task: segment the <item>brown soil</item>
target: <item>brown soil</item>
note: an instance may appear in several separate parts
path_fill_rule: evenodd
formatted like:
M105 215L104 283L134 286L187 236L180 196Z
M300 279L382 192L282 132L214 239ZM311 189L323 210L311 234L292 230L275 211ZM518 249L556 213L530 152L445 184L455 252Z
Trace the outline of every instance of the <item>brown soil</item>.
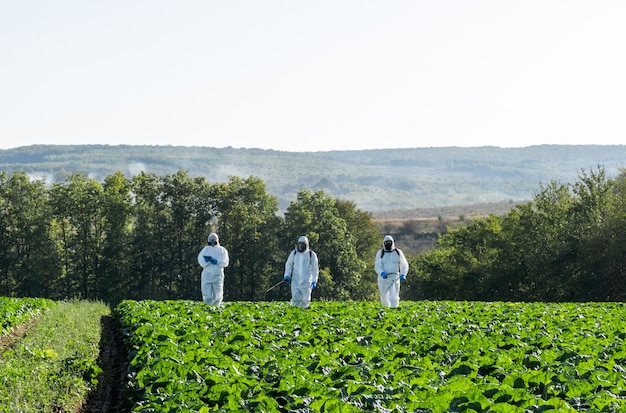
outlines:
M36 321L36 316L23 324L15 327L13 329L10 333L6 335L0 336L0 357L6 350L14 347L26 334L28 330Z
M98 387L90 396L87 402L80 412L84 413L122 413L130 410L125 406L124 391L126 379L127 363L127 357L122 337L117 328L114 318L111 316L104 316L101 321L101 326L102 332L100 346L99 364L103 371L98 380Z

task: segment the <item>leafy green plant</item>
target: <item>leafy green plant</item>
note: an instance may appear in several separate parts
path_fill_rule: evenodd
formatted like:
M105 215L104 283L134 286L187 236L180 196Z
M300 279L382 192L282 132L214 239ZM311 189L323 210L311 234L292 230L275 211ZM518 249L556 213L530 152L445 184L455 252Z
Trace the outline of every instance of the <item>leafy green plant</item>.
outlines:
M43 298L22 298L0 297L0 318L1 336L11 332L13 328L41 314L41 312L55 304L54 301Z
M624 408L626 355L623 349L625 334L620 331L626 315L626 305L614 303L567 304L459 302L405 302L400 309L383 310L374 302L317 302L304 312L285 303L229 303L217 309L192 301L124 301L115 310L130 351L128 396L134 412L186 410L203 411L286 411L502 412L587 409L595 411L616 411Z

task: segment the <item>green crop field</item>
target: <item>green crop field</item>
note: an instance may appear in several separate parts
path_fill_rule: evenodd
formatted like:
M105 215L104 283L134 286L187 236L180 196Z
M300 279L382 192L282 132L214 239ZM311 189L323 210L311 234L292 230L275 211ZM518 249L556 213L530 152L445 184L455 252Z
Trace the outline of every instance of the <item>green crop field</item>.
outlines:
M626 351L624 347L626 303L530 303L429 301L403 302L399 309L384 309L376 302L315 302L306 311L282 302L229 302L218 308L191 301L123 301L112 312L101 303L0 298L0 319L5 339L12 329L28 324L28 332L0 355L0 412L71 412L84 411L89 392L95 392L105 371L128 371L126 378L118 384L125 411L139 412L223 412L240 411L273 412L539 412L549 411L626 412ZM100 338L103 316L115 317L129 365L110 366L97 359L109 342Z
M564 304L483 302L403 302L400 309L384 310L375 302L316 302L307 310L291 307L286 303L228 303L220 309L189 301L124 301L115 309L130 355L127 399L133 412L212 411L315 412L527 412L560 411L615 412L626 410L626 351L624 347L626 303L568 303Z

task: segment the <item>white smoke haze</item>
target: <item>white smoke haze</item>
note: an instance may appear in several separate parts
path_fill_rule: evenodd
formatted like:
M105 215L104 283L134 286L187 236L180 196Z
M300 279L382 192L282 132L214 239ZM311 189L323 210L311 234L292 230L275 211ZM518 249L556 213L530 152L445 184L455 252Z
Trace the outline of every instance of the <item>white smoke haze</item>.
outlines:
M40 180L44 180L46 185L48 187L52 185L55 181L54 174L52 174L45 172L34 172L26 174L28 175L31 182Z
M187 172L196 167L195 162L191 160L191 156L178 156L177 159L177 163L178 169L180 169Z
M131 176L133 176L137 175L142 172L145 172L147 168L145 164L140 162L133 162L128 166L128 170Z
M208 167L205 176L209 182L227 182L230 176L236 176L246 179L250 174L246 173L240 168L235 165L229 164L218 165L217 168Z

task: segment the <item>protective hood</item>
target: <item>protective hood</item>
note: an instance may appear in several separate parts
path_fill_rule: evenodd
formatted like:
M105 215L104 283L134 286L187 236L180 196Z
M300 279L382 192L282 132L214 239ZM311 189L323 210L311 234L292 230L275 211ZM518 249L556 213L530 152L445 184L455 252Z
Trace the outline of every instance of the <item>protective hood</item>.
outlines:
M298 238L298 243L304 243L306 247L305 246L305 251L309 249L309 241L307 237L306 236L302 236Z
M215 240L217 246L218 244L219 246L219 236L215 233L210 233L207 239L208 243L210 244L212 239Z
M392 246L391 246L390 250L394 250L395 248L395 242L392 236L390 235L385 235L383 239L382 244L383 249L385 249L385 241L390 241L392 242Z

